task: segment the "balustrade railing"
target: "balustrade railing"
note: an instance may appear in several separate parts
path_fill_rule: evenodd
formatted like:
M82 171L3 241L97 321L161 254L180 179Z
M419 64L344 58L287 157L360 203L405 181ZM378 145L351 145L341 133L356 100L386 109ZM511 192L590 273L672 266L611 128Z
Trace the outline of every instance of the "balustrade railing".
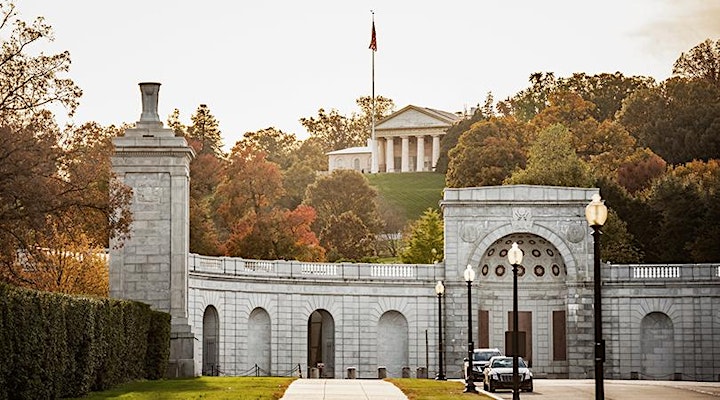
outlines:
M678 282L716 280L720 280L720 264L609 264L602 265L603 281L608 282L620 281L657 282Z
M310 279L365 279L398 280L430 280L443 279L443 268L441 264L377 264L355 263L326 263L277 260L250 260L234 257L215 257L190 254L188 259L189 271L195 273L202 273L221 274L239 276L263 276L288 277Z

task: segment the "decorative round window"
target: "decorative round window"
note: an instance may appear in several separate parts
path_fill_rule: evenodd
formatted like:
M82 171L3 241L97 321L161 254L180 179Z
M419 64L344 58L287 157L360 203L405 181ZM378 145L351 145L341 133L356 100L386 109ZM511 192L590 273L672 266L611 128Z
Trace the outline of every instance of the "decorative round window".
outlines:
M481 272L483 276L487 276L489 271L489 266L486 264L485 263L482 267Z
M558 265L557 264L553 264L551 268L553 275L558 276L559 276L560 272L560 269Z
M495 270L497 276L502 277L505 273L505 266L501 265L498 265Z
M541 257L542 253L537 249L533 249L532 251L532 255L537 258Z
M487 256L492 256L495 252L495 248L492 248L488 251Z
M517 274L519 277L523 277L524 276L526 271L524 266L520 265L518 265L517 270Z
M548 256L552 257L554 256L554 252L550 249L548 249L550 248L546 249L546 254L547 252Z
M536 276L541 277L544 275L545 271L544 267L541 265L536 265L534 268L534 272Z

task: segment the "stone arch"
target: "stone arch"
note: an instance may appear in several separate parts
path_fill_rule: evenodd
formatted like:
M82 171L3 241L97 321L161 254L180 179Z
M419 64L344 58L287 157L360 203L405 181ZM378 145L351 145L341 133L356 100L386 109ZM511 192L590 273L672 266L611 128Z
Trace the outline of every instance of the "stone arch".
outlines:
M218 312L214 306L210 305L206 307L203 316L203 330L202 375L218 375L220 366L219 363L219 344L220 340L219 329L220 324Z
M652 379L665 380L672 379L675 368L674 349L674 329L673 324L670 318L667 314L660 312L651 312L644 316L641 321L640 328L641 365L643 378L648 379Z
M461 266L462 270L458 271L460 277L467 263L477 268L486 249L496 241L504 237L519 233L527 233L536 235L546 240L557 248L563 258L567 271L567 276L576 276L578 267L572 251L565 241L552 230L536 224L532 224L528 229L520 230L515 228L510 224L505 224L490 232L479 241L477 241L470 251L466 263Z
M319 377L329 378L333 378L335 374L335 324L333 316L326 309L317 309L311 313L308 318L307 333L307 369L323 366Z
M270 316L265 309L258 307L251 312L248 319L247 351L248 369L258 366L260 375L267 376L271 376L271 357L272 353L271 342L272 337Z
M388 377L402 377L402 368L409 365L409 333L407 320L403 314L395 310L391 310L382 314L377 323L377 337L378 365L386 367Z

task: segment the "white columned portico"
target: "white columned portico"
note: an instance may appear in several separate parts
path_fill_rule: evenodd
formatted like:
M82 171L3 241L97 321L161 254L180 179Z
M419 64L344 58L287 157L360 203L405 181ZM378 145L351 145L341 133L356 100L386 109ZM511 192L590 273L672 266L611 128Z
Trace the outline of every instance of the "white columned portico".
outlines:
M421 135L416 136L417 142L417 150L416 155L417 153L416 166L416 171L424 171L424 160L425 148L424 137L425 136Z
M386 172L395 172L394 157L394 138L391 136L386 138Z
M401 142L401 172L409 172L409 136L403 136Z
M432 159L431 163L432 171L435 171L437 166L437 162L439 158L440 146L440 136L438 135L432 135Z

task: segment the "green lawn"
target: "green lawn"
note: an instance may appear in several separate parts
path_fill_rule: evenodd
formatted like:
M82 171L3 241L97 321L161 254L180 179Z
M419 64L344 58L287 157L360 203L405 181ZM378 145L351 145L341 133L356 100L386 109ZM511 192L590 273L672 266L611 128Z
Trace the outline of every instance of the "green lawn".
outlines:
M295 378L285 377L199 377L197 378L133 382L117 386L111 390L100 392L94 392L80 399L86 400L107 399L158 400L189 400L196 399L209 400L242 399L272 400L281 398L287 387Z
M389 173L365 174L371 186L375 187L387 201L405 211L405 217L409 220L417 220L427 208L432 208L439 209L439 202L442 198L442 193L445 186L445 174L429 172L415 172L411 173Z
M438 381L430 379L401 379L391 378L393 379L385 379L396 386L407 396L409 400L444 400L464 398L483 399L492 399L484 394L466 394L462 393L464 389L464 384L459 381Z

